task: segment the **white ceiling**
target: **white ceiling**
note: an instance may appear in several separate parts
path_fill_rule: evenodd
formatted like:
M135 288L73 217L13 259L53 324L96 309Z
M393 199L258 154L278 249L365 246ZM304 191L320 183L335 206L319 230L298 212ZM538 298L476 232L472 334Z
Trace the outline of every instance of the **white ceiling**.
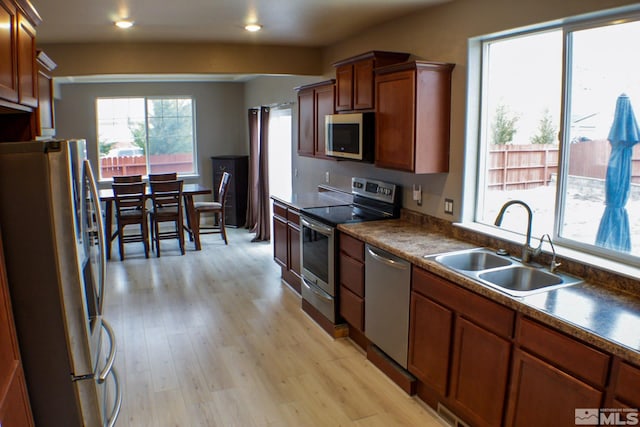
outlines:
M180 0L31 0L44 22L37 28L38 43L153 41L254 43L322 47L344 39L367 28L448 0ZM133 28L124 31L116 28L112 23L119 18L131 18L136 24ZM248 22L256 22L263 25L263 30L257 33L248 33L242 28Z

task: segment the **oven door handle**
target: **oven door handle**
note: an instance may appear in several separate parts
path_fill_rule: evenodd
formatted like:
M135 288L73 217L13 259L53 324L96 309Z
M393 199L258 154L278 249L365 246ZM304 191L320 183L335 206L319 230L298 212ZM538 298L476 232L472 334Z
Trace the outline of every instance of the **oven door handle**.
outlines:
M329 236L332 234L333 228L318 224L314 222L313 223L302 217L300 218L301 224L302 226L307 227L313 230L323 234Z
M315 286L311 285L304 277L302 281L302 282L305 287L317 296L321 298L326 301L330 302L333 300L332 299L323 293L315 289Z

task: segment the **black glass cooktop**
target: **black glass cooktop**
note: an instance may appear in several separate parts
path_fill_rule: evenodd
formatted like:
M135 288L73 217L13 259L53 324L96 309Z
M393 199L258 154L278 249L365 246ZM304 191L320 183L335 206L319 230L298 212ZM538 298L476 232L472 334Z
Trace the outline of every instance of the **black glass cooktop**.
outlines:
M302 213L306 216L313 218L324 223L335 227L338 224L351 223L375 220L386 219L391 217L379 212L353 205L337 205L339 206L334 206L310 208L303 208Z

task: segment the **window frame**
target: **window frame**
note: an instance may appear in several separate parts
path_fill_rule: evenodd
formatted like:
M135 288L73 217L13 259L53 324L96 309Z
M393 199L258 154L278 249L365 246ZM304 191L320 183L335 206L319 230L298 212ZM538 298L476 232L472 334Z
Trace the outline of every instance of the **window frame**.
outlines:
M640 274L635 268L640 267L640 256L613 251L590 244L560 236L565 206L565 197L568 169L566 163L570 146L564 142L569 140L570 128L564 124L570 109L570 72L572 48L572 32L619 23L640 20L640 5L636 4L613 9L605 10L482 36L470 38L468 42L467 109L463 173L462 181L475 183L462 188L461 226L519 244L523 243L524 233L510 231L478 221L484 200L481 200L485 183L485 173L487 165L487 138L485 134L488 130L482 124L488 101L484 98L487 83L483 77L487 75L488 65L486 53L491 42L515 38L557 30L562 31L562 75L560 107L561 109L559 127L560 132L558 168L558 181L556 185L556 207L554 212L553 239L557 250L562 255L596 264L608 265L612 262L632 267L634 277ZM543 247L548 250L548 244Z
M146 152L149 153L149 137L148 128L149 124L148 105L148 100L168 100L185 99L190 100L191 104L192 145L193 159L193 170L190 172L178 172L179 178L194 177L199 176L198 147L197 137L196 108L196 98L192 95L130 95L126 96L99 96L95 98L96 140L96 148L98 155L98 164L99 182L111 182L113 178L106 178L102 177L100 165L100 148L99 121L97 103L102 99L132 99L137 98L143 100L144 110L145 142ZM145 163L146 173L142 178L147 178L151 167L149 156L145 155Z

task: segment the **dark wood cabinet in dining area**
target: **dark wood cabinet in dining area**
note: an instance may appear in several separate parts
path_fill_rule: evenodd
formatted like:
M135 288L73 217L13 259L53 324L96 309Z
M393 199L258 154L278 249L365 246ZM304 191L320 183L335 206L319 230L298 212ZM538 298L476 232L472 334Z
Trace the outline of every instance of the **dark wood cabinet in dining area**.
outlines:
M227 172L231 174L227 193L225 213L225 221L226 225L239 227L244 225L246 221L247 198L248 184L248 156L236 155L211 156L213 172L213 178L214 200L218 201L218 190L223 172Z

